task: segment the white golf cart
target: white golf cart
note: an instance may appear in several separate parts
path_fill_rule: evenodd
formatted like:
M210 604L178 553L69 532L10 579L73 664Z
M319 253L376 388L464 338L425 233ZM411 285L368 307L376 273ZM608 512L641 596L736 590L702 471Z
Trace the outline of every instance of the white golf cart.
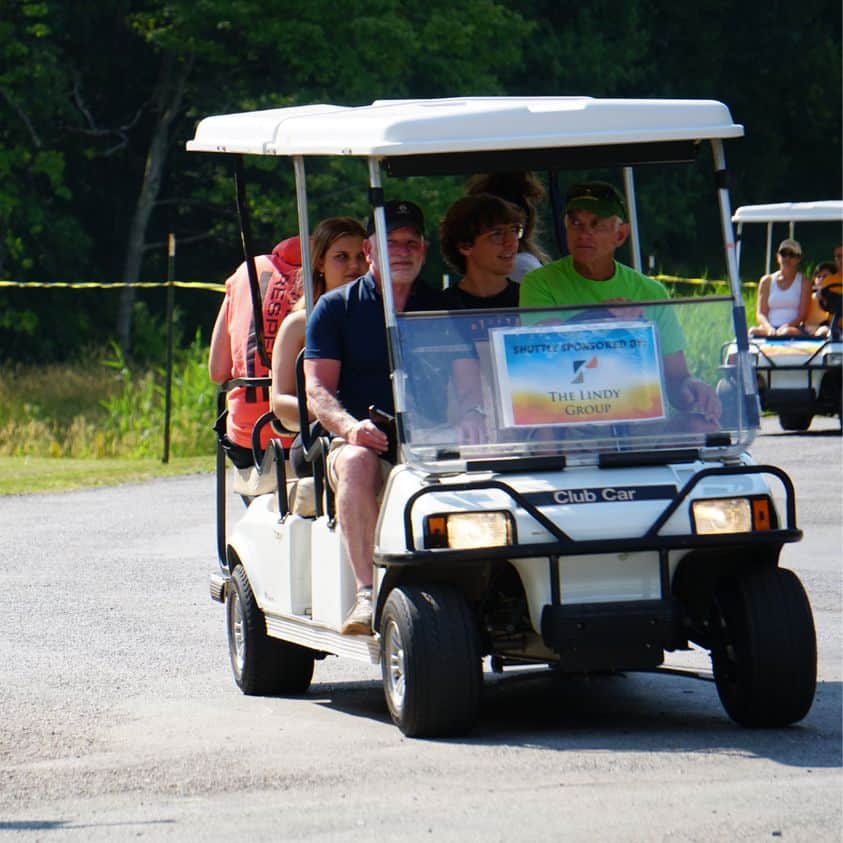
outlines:
M305 160L312 155L356 156L366 161L379 255L387 254L383 201L401 196L401 177L501 171L622 168L630 201L632 167L694 162L705 140L711 143L719 204L711 219L722 228L732 293L726 296L577 308L394 313L388 264L381 266L399 456L386 485L376 533L373 629L371 635L343 636L337 632L355 596L351 570L343 554L331 493L324 481L325 437L306 438L307 453L314 466L314 484L289 481L280 443L256 455L263 481L270 472L277 490L252 496L246 511L227 536L225 463L218 454L219 573L211 575L211 596L227 605L228 641L235 680L246 694L303 693L311 682L314 660L329 654L380 664L391 718L407 736L442 736L467 732L478 716L484 656L495 671L526 665L551 665L563 674L660 669L666 652L697 646L711 652L715 684L728 715L746 726L782 726L802 719L812 705L816 678L816 644L811 608L797 576L777 565L782 545L799 540L793 484L781 469L755 464L746 451L760 423L755 378L744 339L729 365L720 365L719 349L731 336L747 336L733 243L723 141L744 134L722 103L708 101L603 100L559 97L387 101L350 109L324 105L209 117L200 123L188 150L290 157L295 171L304 268L309 267ZM720 394L723 414L716 424L672 408L660 348L683 348L691 372ZM461 441L450 373L453 360L471 360L487 426L484 440L470 444ZM245 198L239 191L247 254L249 241ZM309 272L305 271L307 306L312 307ZM383 174L397 181L385 192Z
M832 317L832 331L827 337L769 338L753 338L750 342L750 355L756 371L760 401L763 409L778 414L780 426L787 431L806 431L815 415L838 416L843 427L841 412L841 370L843 355L839 326L842 291L839 284L826 286L822 292L822 304ZM739 264L745 224L762 224L766 226L765 274L769 274L774 251L773 224L787 224L787 237L793 238L797 224L827 222L843 225L843 200L813 202L781 203L738 207L732 219L737 226L737 251ZM726 360L736 352L736 346L732 344L726 348ZM839 242L840 232L838 227L835 242Z

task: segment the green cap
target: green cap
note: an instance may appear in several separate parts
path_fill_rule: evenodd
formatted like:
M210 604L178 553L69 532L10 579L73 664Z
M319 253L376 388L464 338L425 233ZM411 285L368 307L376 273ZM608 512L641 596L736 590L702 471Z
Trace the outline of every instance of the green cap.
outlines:
M614 186L606 182L594 181L572 185L567 194L566 199L565 212L579 209L589 211L602 218L617 216L626 223L627 218L624 198Z

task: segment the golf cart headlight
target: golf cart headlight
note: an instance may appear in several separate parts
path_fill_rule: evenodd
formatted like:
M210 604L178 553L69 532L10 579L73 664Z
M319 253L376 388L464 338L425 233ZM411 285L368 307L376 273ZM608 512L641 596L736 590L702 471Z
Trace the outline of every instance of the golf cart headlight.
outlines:
M832 352L825 355L825 365L830 366L840 367L843 362L843 355L839 352Z
M504 511L495 512L465 512L430 515L424 519L424 543L426 548L439 548L466 549L504 546L512 544L513 529L511 513Z
M752 526L752 513L750 502L747 498L729 498L723 499L696 500L692 502L692 509L695 528L697 534L725 534L751 532Z

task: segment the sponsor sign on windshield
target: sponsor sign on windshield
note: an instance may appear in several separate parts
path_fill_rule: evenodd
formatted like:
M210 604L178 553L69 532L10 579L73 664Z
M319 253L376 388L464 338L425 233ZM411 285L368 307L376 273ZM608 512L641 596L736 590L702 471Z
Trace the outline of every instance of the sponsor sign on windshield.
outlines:
M594 323L584 325L560 325L494 329L490 330L501 416L507 427L596 424L609 424L663 419L666 413L661 363L655 327L652 323L626 321Z

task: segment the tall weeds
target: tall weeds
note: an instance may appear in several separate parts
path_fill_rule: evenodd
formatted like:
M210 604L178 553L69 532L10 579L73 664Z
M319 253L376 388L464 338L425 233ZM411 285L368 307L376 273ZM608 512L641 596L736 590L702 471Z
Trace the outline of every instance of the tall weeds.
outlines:
M0 456L45 456L90 458L113 457L160 457L163 452L165 405L165 370L159 366L139 368L129 365L116 345L101 360L80 364L57 364L44 367L18 367L0 375ZM214 452L214 436L215 386L209 381L207 371L207 351L197 334L190 346L176 353L173 367L170 448L173 456L195 456Z

